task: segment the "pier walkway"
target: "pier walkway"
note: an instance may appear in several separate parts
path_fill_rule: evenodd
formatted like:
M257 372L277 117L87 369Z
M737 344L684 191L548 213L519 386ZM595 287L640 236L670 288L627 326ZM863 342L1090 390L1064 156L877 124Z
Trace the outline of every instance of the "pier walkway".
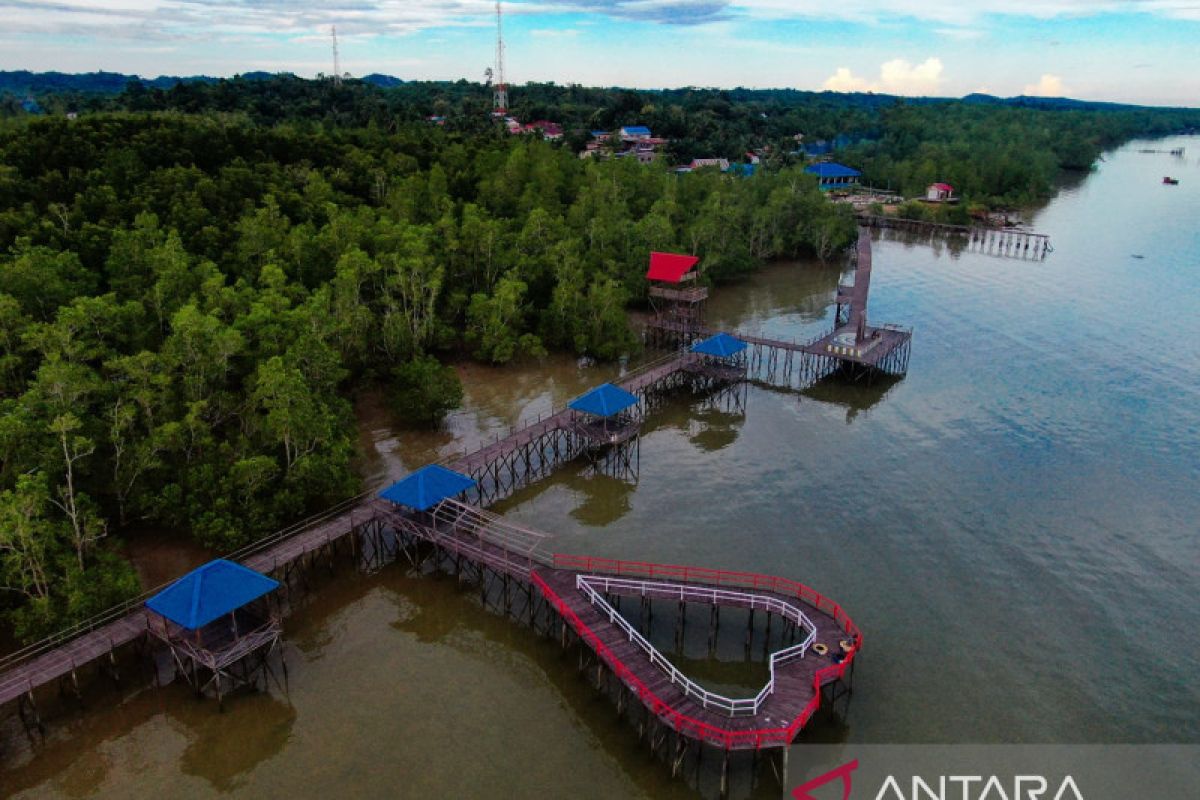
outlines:
M429 512L407 512L366 492L226 556L288 584L291 577L347 551L360 562L369 548L378 555L389 540L397 544L393 557L415 543L451 559L461 576L466 565L485 588L488 570L504 579L506 598L511 580L522 584L559 623L565 645L568 630L664 725L684 739L729 750L781 747L791 742L819 705L823 686L842 681L861 644L861 634L836 603L793 581L747 573L591 559L552 553L545 534L515 525L484 509L588 450L577 412L565 408L533 420L467 454L447 459L444 465L477 481L464 502L447 499ZM682 348L630 371L613 383L638 397L644 411L680 388L708 391L742 377L803 387L848 364L903 374L911 332L893 325L873 328L865 323L870 271L870 237L861 234L854 286L839 287L837 324L832 334L804 343L736 334L751 347L749 359L714 373L699 355ZM681 673L610 602L634 594L644 603L679 603L681 620L685 604L709 605L715 630L721 606L749 610L751 634L755 612L766 614L769 640L771 619L778 619L789 640L770 656L771 680L755 698L732 699L712 694ZM94 663L118 680L116 651L128 645L143 646L150 623L143 602L165 587L156 587L115 608L0 659L0 705L16 700L22 720L40 722L34 697L38 689L56 683L80 696L79 669ZM685 348L697 336L713 332L693 328L679 332ZM853 340L853 351L842 350L847 332ZM843 323L842 306L850 313Z

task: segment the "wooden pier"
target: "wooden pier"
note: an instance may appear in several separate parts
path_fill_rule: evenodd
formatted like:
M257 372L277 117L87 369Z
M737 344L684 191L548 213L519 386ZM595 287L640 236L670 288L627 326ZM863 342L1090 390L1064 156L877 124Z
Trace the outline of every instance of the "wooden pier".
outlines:
M936 236L962 240L970 247L985 254L1012 258L1043 259L1053 250L1048 235L1016 228L995 228L975 225L964 226L860 213L857 218L860 225L878 229L900 231L905 233L927 237Z
M579 652L621 711L639 707L641 716L632 720L656 753L673 738L673 772L692 747L723 750L722 790L726 789L729 752L781 748L791 743L821 705L847 695L862 634L837 604L801 584L781 578L720 570L590 558L554 553L550 536L506 521L485 508L585 453L596 441L585 433L577 411L565 409L537 418L467 454L447 460L446 467L474 478L476 485L463 500L446 499L429 511L413 511L365 493L226 556L282 582L284 595L307 590L317 575L347 561L368 572L397 561L454 572L460 581L478 584L484 606L493 605ZM822 352L816 342L800 343L740 335L750 348L748 357L723 364L686 350L670 353L631 371L613 383L638 397L641 416L680 391L711 397L750 378L785 385L808 385L852 359L882 370L886 355L907 347L908 336L892 339L893 328L866 328L883 332L870 357ZM28 731L43 730L37 703L39 689L58 683L60 691L80 697L80 671L87 665L119 682L118 653L131 648L142 659L157 640L144 603L159 587L97 617L0 659L0 705L14 701ZM677 638L681 642L690 607L706 607L711 650L723 628L736 624L750 658L751 642L761 640L764 659L769 655L770 680L756 696L729 699L707 690L679 671L648 639L652 618L674 612ZM866 279L857 276L856 287L846 287L851 318L865 325ZM620 614L621 600L640 604L639 620ZM634 429L612 448L636 446L640 438ZM869 236L859 240L866 249L866 275L869 279Z

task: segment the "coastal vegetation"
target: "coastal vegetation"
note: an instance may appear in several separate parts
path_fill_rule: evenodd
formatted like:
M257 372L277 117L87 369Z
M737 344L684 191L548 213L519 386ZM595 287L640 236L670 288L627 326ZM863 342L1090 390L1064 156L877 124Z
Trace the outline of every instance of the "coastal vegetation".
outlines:
M553 348L610 360L637 347L624 313L642 297L648 249L688 250L703 255L712 280L732 280L767 259L815 252L828 257L852 240L855 225L847 210L829 205L797 166L747 181L710 173L680 177L627 160L585 163L567 149L524 138L448 131L426 125L344 127L295 122L261 125L237 114L107 113L13 120L0 129L0 586L0 603L19 637L29 638L98 610L138 588L130 567L117 555L119 535L140 525L184 531L215 550L228 550L354 492L352 395L365 386L381 385L401 419L428 426L459 402L462 390L446 361L465 356L493 363L538 356Z
M352 398L365 387L381 387L401 421L432 425L462 400L452 361L466 357L499 364L556 350L610 360L637 349L625 311L644 300L646 251L673 250L701 255L708 281L733 281L767 260L810 254L829 259L854 239L850 209L828 203L793 152L797 131L811 139L851 132L857 139L838 157L863 167L869 179L907 192L934 177L983 202L1017 202L1047 195L1060 168L1085 168L1102 148L1133 135L1163 132L1197 121L1182 111L1054 110L781 92L639 92L540 85L515 93L521 118L559 119L571 132L561 144L508 135L488 113L488 92L476 84L343 84L282 78L177 84L169 89L130 84L120 93L57 93L38 99L46 114L29 114L7 101L0 125L0 610L19 638L30 639L137 592L137 577L120 554L119 537L142 526L184 531L215 551L233 548L354 492ZM762 168L751 178L703 170L684 176L630 159L582 160L576 156L588 129L636 122L672 140L668 157L739 156L752 148L770 148Z

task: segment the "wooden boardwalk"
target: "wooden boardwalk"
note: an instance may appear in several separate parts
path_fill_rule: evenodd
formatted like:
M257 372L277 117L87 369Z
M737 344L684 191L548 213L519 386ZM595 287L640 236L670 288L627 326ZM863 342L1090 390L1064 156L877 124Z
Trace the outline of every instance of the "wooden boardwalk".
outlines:
M38 688L66 678L77 679L77 672L81 667L106 658L113 658L116 650L137 640L148 632L148 619L143 602L163 587L156 587L86 623L0 659L0 705L31 694ZM229 557L265 574L278 573L305 557L321 551L348 534L371 514L372 494L356 497L313 519L293 526L232 554Z
M853 659L834 660L843 640L851 641L856 652L862 636L837 605L802 585L779 578L724 571L552 555L545 549L548 535L511 525L498 516L450 500L434 514L406 513L384 502L377 503L379 513L395 531L437 547L448 557L469 560L475 568L486 567L499 575L532 585L586 647L617 676L651 714L686 738L728 750L763 749L789 745L820 704L820 687L842 678ZM812 650L774 670L774 687L757 713L737 717L708 706L693 697L578 588L577 577L589 573L654 577L648 595L660 599L673 595L669 587L684 585L708 589L722 595L719 606L748 609L766 599L803 606L805 615L815 626L815 640L830 649L823 655Z
M1053 250L1048 235L1015 227L998 228L975 225L956 225L860 213L856 215L859 225L887 230L894 230L926 236L938 236L965 239L968 244L987 254L1013 258L1042 259Z
M576 571L538 568L539 588L549 600L560 599L573 614L566 617L591 649L599 653L627 687L636 694L645 706L666 724L689 737L730 750L758 749L788 745L809 718L818 700L815 680L819 670L833 666L829 655L821 656L813 653L785 665L776 676L775 688L757 715L733 717L702 705L687 694L632 641L576 588ZM818 640L837 650L836 644L848 635L828 614L809 608L809 617L818 626ZM832 671L822 675L822 684L834 680ZM740 607L735 601L722 606ZM603 648L595 647L595 641L602 643Z
M340 542L349 540L351 550L358 546L358 532L380 523L476 565L482 581L483 567L536 588L588 646L630 687L649 710L684 736L728 750L779 746L790 741L815 709L819 693L813 680L834 680L829 666L813 655L786 665L777 672L778 688L755 718L731 718L703 708L663 677L663 673L623 636L573 585L577 570L560 567L540 541L545 536L512 525L480 508L448 500L440 509L441 518L419 522L400 514L367 492L227 556L261 572L287 578L293 569L327 556L332 560ZM78 693L79 668L108 659L115 671L117 649L140 640L149 631L144 601L163 587L157 587L89 621L0 659L0 705L19 699L23 718L37 688L69 680ZM578 418L574 411L564 409L523 426L504 437L448 462L449 468L475 475L495 464L529 457L531 447L571 432ZM615 383L639 397L645 406L661 392L692 381L698 356L681 350L635 369ZM538 450L543 466L522 476L527 483L579 454L576 443L570 443L551 460ZM824 637L844 636L848 621L821 611L812 614ZM778 352L805 352L805 344L741 335L750 345ZM478 506L487 506L501 495L481 496ZM444 514L453 512L459 516L449 522ZM519 483L515 476L507 491ZM841 677L845 666L833 670Z

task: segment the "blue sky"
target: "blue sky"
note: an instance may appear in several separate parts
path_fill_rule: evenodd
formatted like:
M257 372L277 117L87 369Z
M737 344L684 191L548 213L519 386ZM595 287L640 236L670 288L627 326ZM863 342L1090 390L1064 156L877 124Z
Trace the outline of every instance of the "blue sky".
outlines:
M954 96L981 90L1004 96L1025 93L1200 107L1200 0L712 0L530 0L504 3L508 79L515 86L529 80L654 87L685 85L820 88ZM353 74L381 72L409 79L480 79L493 60L494 3L481 0L0 0L0 69L87 71L100 69L143 74L232 74L252 70L289 71L306 76L332 71L329 26L338 26L343 69Z

